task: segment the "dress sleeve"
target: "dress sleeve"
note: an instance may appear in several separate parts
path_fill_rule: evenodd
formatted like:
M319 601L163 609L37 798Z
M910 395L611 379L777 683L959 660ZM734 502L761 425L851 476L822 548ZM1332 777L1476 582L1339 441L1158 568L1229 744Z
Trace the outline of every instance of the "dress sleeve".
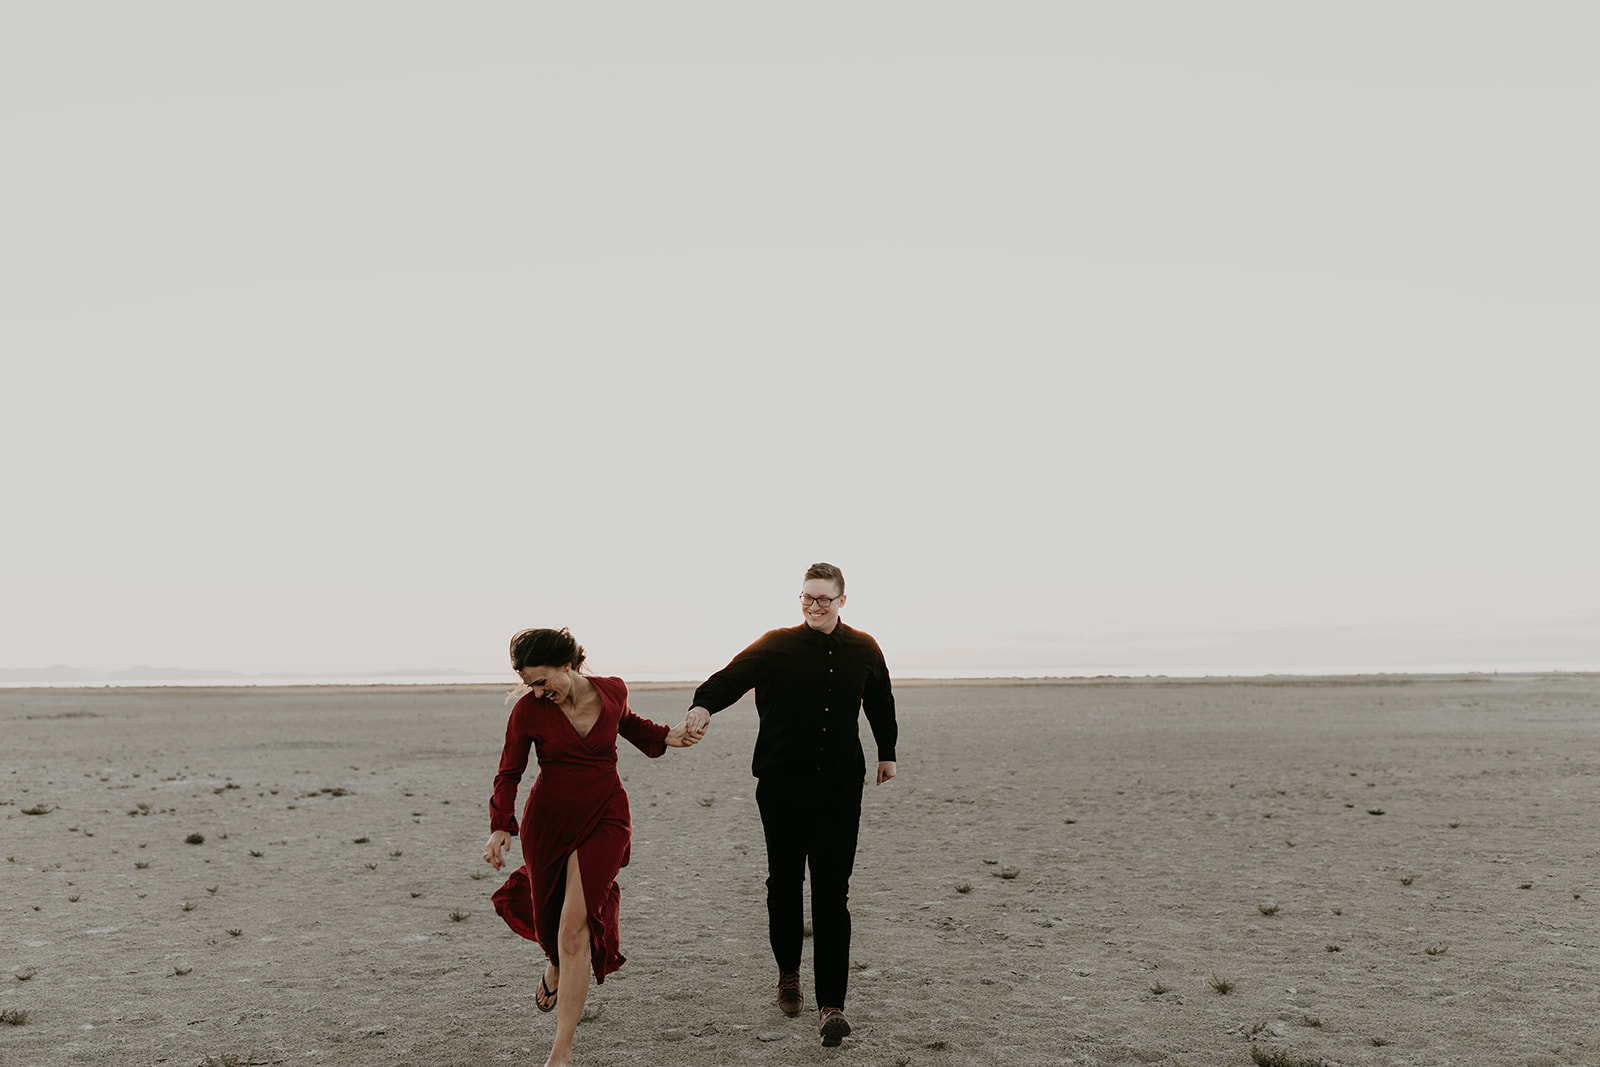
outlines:
M665 739L671 728L637 715L625 707L618 724L618 733L650 758L659 758L666 750Z
M515 705L508 721L502 755L494 783L490 804L491 832L504 830L515 837L519 832L515 808L519 784L527 764L534 737L527 730L527 708L529 697L525 697Z

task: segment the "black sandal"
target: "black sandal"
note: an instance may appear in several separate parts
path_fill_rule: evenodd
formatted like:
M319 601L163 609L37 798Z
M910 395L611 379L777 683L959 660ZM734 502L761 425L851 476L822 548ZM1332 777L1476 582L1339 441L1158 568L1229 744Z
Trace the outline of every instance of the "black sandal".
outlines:
M541 974L538 989L535 994L535 1004L539 1011L547 1013L553 1010L557 1004L557 991L548 988L544 974Z

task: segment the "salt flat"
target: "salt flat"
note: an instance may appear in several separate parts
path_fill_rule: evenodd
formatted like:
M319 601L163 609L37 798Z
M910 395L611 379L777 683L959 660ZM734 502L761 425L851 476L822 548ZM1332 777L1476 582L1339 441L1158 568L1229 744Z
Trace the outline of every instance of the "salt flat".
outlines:
M1251 1064L1251 1051L1339 1064L1590 1064L1599 1062L1600 836L1600 676L1557 675L900 685L900 778L867 790L852 901L855 935L849 1015L857 1030L839 1051L819 1048L812 1015L789 1021L771 1003L773 968L765 939L764 854L748 764L757 722L748 702L717 716L704 743L651 761L624 744L620 758L636 821L632 863L621 875L624 968L592 993L576 1048L581 1064ZM481 861L488 797L508 711L495 687L0 689L0 1013L17 1024L0 1026L0 1065L270 1063L451 1065L542 1062L555 1017L533 1010L539 952L503 926L487 899L501 879ZM687 689L637 686L633 709L660 722L681 720Z

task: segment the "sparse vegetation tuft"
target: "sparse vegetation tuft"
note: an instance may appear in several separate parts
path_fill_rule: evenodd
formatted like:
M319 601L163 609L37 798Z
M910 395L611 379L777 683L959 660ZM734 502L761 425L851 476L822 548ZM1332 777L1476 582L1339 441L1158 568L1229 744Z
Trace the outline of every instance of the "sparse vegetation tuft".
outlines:
M962 883L955 886L955 889L958 894L966 894L971 892L973 886L969 883Z
M1426 954L1430 956L1439 956L1447 953L1449 949L1448 944L1439 943L1428 946L1425 950Z
M6 1009L0 1012L0 1024L14 1026L20 1026L26 1024L29 1014L28 1009Z
M458 908L453 910L449 913L449 917L452 922L460 922L469 917L470 912Z
M232 937L238 937L242 935L242 928L229 928L225 932Z
M193 845L199 845L204 843L205 839L203 834L196 832L188 835L185 839L185 843Z
M1020 869L1008 866L1003 868L998 872L996 872L996 876L1005 880L1012 880L1018 877L1021 873Z
M1276 916L1280 910L1280 906L1274 902L1270 904L1258 904L1258 910L1261 915L1268 917Z
M1222 978L1214 974L1208 979L1208 984L1218 995L1227 995L1236 987L1236 983L1231 980Z

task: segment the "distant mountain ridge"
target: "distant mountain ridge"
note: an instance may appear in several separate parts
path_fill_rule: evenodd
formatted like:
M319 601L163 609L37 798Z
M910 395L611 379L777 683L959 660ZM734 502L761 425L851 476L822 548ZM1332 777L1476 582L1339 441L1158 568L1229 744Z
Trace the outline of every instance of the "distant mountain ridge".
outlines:
M470 676L471 672L453 668L421 669L403 669L384 671L275 672L251 674L227 670L202 670L174 667L157 667L138 665L118 670L85 669L58 664L39 668L0 668L0 683L15 682L37 682L169 680L173 681L210 679L223 680L317 678L334 676L358 678L377 678Z

